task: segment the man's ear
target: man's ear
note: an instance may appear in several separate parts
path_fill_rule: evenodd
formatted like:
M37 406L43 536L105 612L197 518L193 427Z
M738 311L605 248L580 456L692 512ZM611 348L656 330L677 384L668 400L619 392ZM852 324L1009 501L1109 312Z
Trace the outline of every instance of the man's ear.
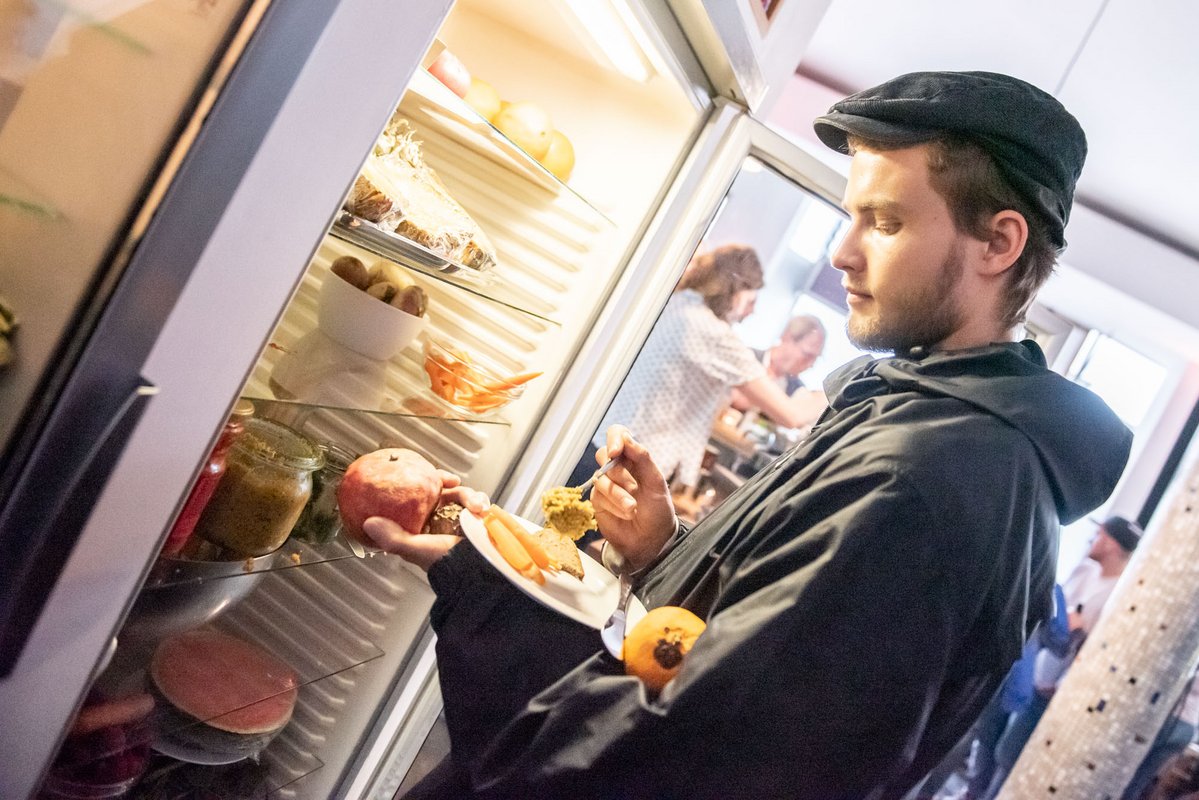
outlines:
M992 218L988 227L989 237L986 242L983 270L986 274L999 275L1015 263L1023 251L1028 238L1028 224L1022 214L1009 209L996 213Z

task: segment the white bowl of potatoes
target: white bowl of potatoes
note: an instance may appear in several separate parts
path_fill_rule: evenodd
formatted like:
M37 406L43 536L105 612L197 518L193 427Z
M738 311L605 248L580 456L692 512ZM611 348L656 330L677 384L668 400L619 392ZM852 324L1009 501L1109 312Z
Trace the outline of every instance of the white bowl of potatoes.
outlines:
M426 324L427 299L422 289L414 284L402 268L384 260L369 269L355 256L342 256L334 261L319 290L318 301L318 326L324 334L345 347L373 359L388 361L414 340L423 330Z

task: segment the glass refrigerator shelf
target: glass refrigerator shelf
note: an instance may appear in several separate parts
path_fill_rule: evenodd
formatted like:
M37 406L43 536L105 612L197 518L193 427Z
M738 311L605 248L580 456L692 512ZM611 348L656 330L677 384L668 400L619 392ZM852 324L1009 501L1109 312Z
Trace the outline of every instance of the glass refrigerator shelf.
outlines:
M598 226L611 227L616 225L609 216L560 179L446 86L422 68L415 74L397 110L419 127L430 119L459 140L476 150L485 152L494 161L525 177L534 184L561 197L567 198L580 213Z
M529 299L518 296L516 291L504 285L493 272L482 272L446 258L396 233L388 231L343 210L335 218L330 234L336 238L474 295L555 326L562 324L540 311L528 307Z
M385 419L408 419L431 423L477 424L505 427L511 426L510 421L494 412L474 413L460 409L436 397L425 387L425 394L387 402L380 408L369 408L333 402L314 402L280 398L259 382L251 381L243 391L242 396L251 400L259 411L259 415L280 421L293 427L303 427L307 419L318 412L340 415L368 415Z

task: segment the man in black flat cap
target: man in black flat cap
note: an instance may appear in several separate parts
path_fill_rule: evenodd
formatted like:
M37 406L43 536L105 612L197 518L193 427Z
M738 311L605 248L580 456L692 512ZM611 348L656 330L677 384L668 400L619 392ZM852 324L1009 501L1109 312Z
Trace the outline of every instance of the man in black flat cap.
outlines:
M1019 80L989 73L916 73L848 97L814 123L822 141L853 156L844 201L851 225L833 257L848 294L850 338L886 356L853 360L825 381L830 405L808 438L752 479L692 530L679 527L662 474L628 431L614 426L596 460L622 459L597 485L593 497L609 565L629 570L645 606L684 605L708 622L677 677L655 696L601 648L597 634L537 604L497 574L473 548L451 537L415 536L380 518L366 525L379 544L426 568L437 597L432 616L453 759L413 797L879 800L903 797L964 733L1016 658L1030 629L1050 611L1058 527L1083 515L1106 499L1125 466L1132 435L1095 395L1051 372L1034 342L1013 342L1013 331L1055 263L1085 152L1083 131L1055 98Z

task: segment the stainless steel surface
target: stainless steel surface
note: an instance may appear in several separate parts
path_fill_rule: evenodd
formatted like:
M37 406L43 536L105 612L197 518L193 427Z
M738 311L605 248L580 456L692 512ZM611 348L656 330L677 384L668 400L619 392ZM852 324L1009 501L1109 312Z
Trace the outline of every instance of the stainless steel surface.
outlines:
M619 576L619 597L617 606L601 630L601 638L606 648L612 656L618 659L622 659L623 645L627 621L627 610L631 595L631 581L628 575L628 570L622 567Z
M668 0L671 8L687 36L716 92L753 110L757 107L767 93L767 84L751 34L758 33L748 28L738 3L708 0Z
M266 573L274 564L279 550L265 555L234 561L205 561L159 557L120 634L120 638L141 641L153 640L196 627L215 619L247 597L261 582Z

